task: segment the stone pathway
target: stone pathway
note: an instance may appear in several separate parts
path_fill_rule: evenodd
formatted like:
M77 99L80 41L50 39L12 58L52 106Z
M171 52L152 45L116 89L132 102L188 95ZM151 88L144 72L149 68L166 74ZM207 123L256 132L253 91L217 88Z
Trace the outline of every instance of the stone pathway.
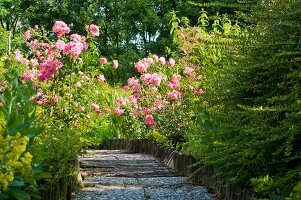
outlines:
M163 164L157 161L153 156L146 154L131 153L124 150L91 150L79 158L80 166L80 172L83 182L84 188L74 195L74 200L213 200L214 198L209 195L204 187L194 185L184 177L179 176L174 172Z

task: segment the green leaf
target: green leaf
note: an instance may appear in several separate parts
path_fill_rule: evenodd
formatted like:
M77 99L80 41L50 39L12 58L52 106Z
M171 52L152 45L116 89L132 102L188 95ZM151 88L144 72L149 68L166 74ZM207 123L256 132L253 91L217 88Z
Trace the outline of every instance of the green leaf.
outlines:
M47 172L39 172L34 174L34 178L37 180L44 179L49 179L53 178L52 174Z
M9 189L9 193L11 193L11 195L15 198L19 200L23 200L28 199L28 200L30 199L30 195L26 192L25 191L18 188L10 187Z
M14 109L8 117L8 121L7 124L8 128L16 122L18 116L18 112L15 110Z
M11 182L10 182L8 186L11 187L20 187L25 185L23 180L15 180Z

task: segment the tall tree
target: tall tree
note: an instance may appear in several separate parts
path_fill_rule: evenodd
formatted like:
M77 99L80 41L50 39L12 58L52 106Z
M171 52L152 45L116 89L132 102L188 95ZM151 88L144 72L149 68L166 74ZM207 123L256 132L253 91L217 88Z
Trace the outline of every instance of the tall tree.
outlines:
M8 37L8 54L12 53L11 52L11 42L12 38L14 38L16 31L17 26L19 21L21 20L24 15L24 14L29 8L35 4L35 0L4 0L0 1L0 23L3 29L4 29L9 32Z

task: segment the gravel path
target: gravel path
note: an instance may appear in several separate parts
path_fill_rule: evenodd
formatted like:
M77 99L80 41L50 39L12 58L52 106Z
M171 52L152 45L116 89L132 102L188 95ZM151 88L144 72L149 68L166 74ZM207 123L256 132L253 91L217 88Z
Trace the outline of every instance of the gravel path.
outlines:
M74 200L214 200L204 187L194 185L184 177L179 176L174 172L163 164L157 161L153 156L146 154L131 153L124 150L91 150L79 158L80 164L80 173L83 180L84 188L74 195Z

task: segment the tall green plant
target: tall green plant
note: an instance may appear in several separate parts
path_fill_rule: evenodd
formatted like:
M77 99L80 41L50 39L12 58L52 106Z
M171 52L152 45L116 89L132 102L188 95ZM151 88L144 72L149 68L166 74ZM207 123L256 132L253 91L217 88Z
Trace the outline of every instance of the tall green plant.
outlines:
M19 84L19 83L14 74L10 74L10 76L6 75L7 86L1 95L1 102L0 111L1 117L0 140L1 147L0 154L0 199L14 198L17 199L30 199L31 196L39 198L36 181L42 178L50 178L49 174L43 173L41 168L37 168L37 165L33 162L32 147L35 138L44 129L36 125L35 104L29 100L34 93L34 89L29 81L27 85Z

